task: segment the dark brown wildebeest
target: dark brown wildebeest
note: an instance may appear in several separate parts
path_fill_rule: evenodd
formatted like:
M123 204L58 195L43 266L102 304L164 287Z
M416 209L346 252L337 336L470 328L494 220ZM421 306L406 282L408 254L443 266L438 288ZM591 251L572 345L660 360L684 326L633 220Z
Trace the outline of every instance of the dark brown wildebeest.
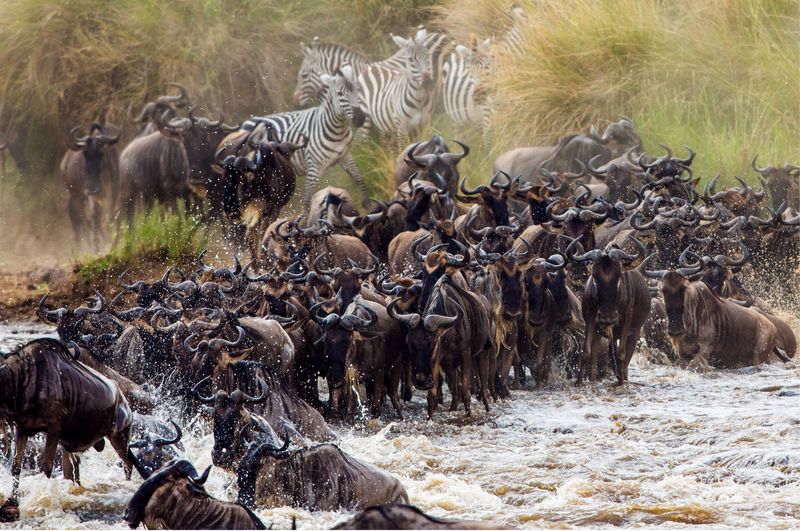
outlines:
M59 443L66 453L80 453L92 447L99 451L104 448L104 438L108 438L112 446L123 461L126 477L130 477L132 463L127 453L131 427L132 415L127 402L115 383L75 360L64 345L54 339L38 339L21 346L0 361L0 414L16 426L14 462L12 466L13 486L11 498L17 498L22 461L29 436L43 432L47 434L41 470L49 477L52 471L57 448ZM77 462L72 462L76 470L64 471L69 480L78 477Z
M567 247L567 257L578 263L593 263L592 271L583 294L582 309L585 326L585 337L577 383L581 385L587 366L590 366L590 379L597 379L602 336L609 340L609 357L614 367L618 383L623 384L628 378L628 367L650 309L650 296L645 277L633 265L644 253L644 247L638 240L632 239L637 247L637 255L632 255L610 246L604 250L596 249L577 255L573 253L576 248L583 250L576 239Z
M148 211L156 201L175 210L179 198L188 198L188 178L190 169L186 149L182 140L182 134L192 128L192 124L190 118L174 118L168 121L160 116L156 121L159 130L150 134L136 138L125 148L120 156L120 191L117 212L117 225L121 224L123 215L128 225L132 222L137 200L141 200Z
M347 226L341 216L359 216L359 209L349 192L342 188L328 186L314 193L311 199L308 214L306 218L306 225L311 226L315 225L321 220L325 220L338 230Z
M773 209L778 210L781 204L785 203L791 208L800 210L800 166L792 164L785 164L782 169L772 166L767 166L761 169L757 165L757 154L752 161L752 168L759 173L762 177L766 179L766 187L769 192Z
M138 450L134 455L133 464L143 479L147 479L155 472L159 470L178 456L176 449L173 446L179 443L182 437L182 432L179 426L174 422L170 420L175 430L175 436L165 437L153 433L145 429L142 438L131 442L129 448Z
M471 384L475 375L479 384L479 396L488 412L490 357L497 355L494 347L495 325L491 317L491 306L485 296L467 290L445 272L435 283L420 312L399 313L395 310L396 298L386 307L390 314L407 328L406 346L410 355L413 383L418 389L428 390L428 415L430 419L438 404L439 381L440 373L444 372L452 396L450 410L455 412L460 398L465 407L466 415L470 416ZM469 263L469 256L453 257L448 255L446 259L449 265L463 267Z
M372 417L379 417L384 396L388 395L397 414L402 418L402 413L398 392L402 366L402 329L396 321L390 318L383 304L367 300L358 294L341 314L333 311L322 317L318 315L319 309L324 307L328 301L319 302L309 310L312 318L321 328L321 355L326 361L327 368L326 375L330 392L330 409L335 415L343 406L350 415L355 412L357 387L359 382L364 382Z
M430 154L435 154L440 155L449 151L449 148L440 135L434 134L430 140L410 144L396 157L395 172L396 187L402 183L406 182L411 175L418 171L415 164L409 164L407 160L408 155L412 154L420 156Z
M176 116L178 109L184 108L190 104L188 97L188 91L183 85L176 83L164 83L168 87L173 87L178 89L178 95L161 95L154 101L147 102L142 109L138 117L132 114L133 106L133 102L128 108L128 116L132 123L140 127L135 136L137 138L145 136L159 130L156 122L160 117L164 116L169 119Z
M208 477L211 466L200 477L192 464L182 459L148 478L139 488L127 505L124 518L132 529L136 529L142 522L148 529L267 529L251 510L240 504L221 501L210 496L203 487Z
M243 460L239 470L239 503L251 507L298 507L313 511L359 510L367 506L408 502L408 495L399 480L374 466L347 455L335 445L324 444L288 452L288 438L280 449L268 442L251 448Z
M212 451L214 465L231 470L237 467L247 448L254 443L278 441L277 433L289 434L296 442L305 442L305 438L319 442L334 440L337 436L328 426L320 414L297 395L293 388L262 365L250 362L238 362L231 367L237 388L231 391L219 390L209 397L202 396L198 390L204 381L198 382L188 393L200 402L214 406L213 423L214 445ZM246 392L254 387L254 380L260 391L259 397L250 395ZM254 409L259 413L249 411L247 407Z
M401 504L392 504L368 507L348 520L335 525L332 529L374 529L397 530L432 529L472 529L476 530L487 529L505 529L496 523L460 520L448 520L430 516L414 506Z
M69 149L62 159L60 166L61 175L69 194L68 211L76 243L89 241L93 252L99 252L101 241L107 239L107 223L111 212L116 205L119 179L119 152L115 145L120 137L119 130L93 122L89 127L89 135L77 136L82 128L76 127L71 130L67 145Z
M781 352L776 348L781 339L777 328L770 318L756 310L741 306L732 301L718 298L704 282L691 282L688 277L702 270L702 262L694 266L672 270L645 271L647 276L661 280L661 291L663 295L667 314L669 335L678 344L680 355L692 357L689 367L704 368L709 364L719 367L734 367L767 363L772 352L783 358L793 357L794 352Z
M435 183L440 189L447 190L454 195L460 178L456 165L469 154L470 150L468 146L459 141L454 140L462 149L462 153L451 153L425 150L422 146L425 142L420 142L408 147L398 159L395 177L395 185L399 186L407 181L412 174L417 173L418 178ZM430 140L427 145L431 145Z

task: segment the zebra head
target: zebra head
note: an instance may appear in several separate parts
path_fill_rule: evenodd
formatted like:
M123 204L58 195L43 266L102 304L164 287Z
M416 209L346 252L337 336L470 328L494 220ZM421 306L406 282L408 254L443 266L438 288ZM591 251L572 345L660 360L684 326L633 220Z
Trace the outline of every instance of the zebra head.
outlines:
M315 37L314 41L310 44L301 43L301 48L303 52L303 61L298 72L297 83L295 91L293 95L293 102L296 107L305 107L316 104L319 100L323 87L323 83L320 76L320 72L324 72L324 68L322 64L321 55L318 49L319 37Z
M349 120L355 128L364 125L365 117L359 103L358 86L352 66L348 64L343 64L334 75L324 74L320 75L321 82L324 88L323 105L329 105L333 115L343 117Z
M395 43L404 53L406 74L418 84L427 85L433 83L433 73L430 53L426 45L427 32L424 28L419 30L413 38L407 39L393 34L392 38Z

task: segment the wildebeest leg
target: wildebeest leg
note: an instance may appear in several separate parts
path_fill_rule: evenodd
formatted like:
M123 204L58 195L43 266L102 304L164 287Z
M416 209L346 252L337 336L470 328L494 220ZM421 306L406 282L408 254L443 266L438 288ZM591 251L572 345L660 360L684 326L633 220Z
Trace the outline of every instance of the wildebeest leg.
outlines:
M384 378L382 374L380 374L374 378L372 383L367 388L372 388L371 407L371 413L374 419L380 417L382 407L382 403L384 395Z
M362 200L362 206L367 207L370 203L367 193L364 178L357 166L351 154L349 153L340 158L339 163L349 176L354 180L358 187Z
M594 323L587 321L586 326L586 335L584 339L584 345L580 360L578 376L576 383L577 385L581 385L586 372L586 366L590 363L592 355L592 349L594 346L596 333Z
M130 427L128 429L122 432L112 434L107 437L115 451L123 462L124 471L126 479L130 480L133 467L133 463L128 454L128 445L130 437Z
M621 368L624 381L628 381L628 368L640 336L640 330L634 330L627 335L624 339L624 341L620 341L620 351L622 348L624 342L624 359L620 354L617 358L622 360L622 368Z
M390 370L386 376L386 382L387 392L390 398L390 400L399 418L403 419L401 405L398 393L398 388L403 370L402 363L398 361Z
M79 485L80 485L80 454L68 453L62 449L62 466L63 474L65 479L73 481Z
M478 375L479 388L481 395L481 399L487 412L490 410L489 402L490 390L489 376L490 374L494 375L494 372L490 372L493 366L496 371L496 361L493 365L492 362L491 357L495 356L495 352L490 345L479 354L477 367L478 369Z
M68 212L73 232L76 245L80 245L82 238L82 229L83 199L81 196L70 194L68 202Z
M412 400L413 394L411 376L411 365L408 353L404 351L402 358L402 399L407 402Z
M307 214L310 207L311 199L314 193L316 192L319 185L319 180L321 173L321 169L316 162L307 160L306 163L307 167L306 176L306 193L303 205L303 217Z
M53 467L60 436L60 427L52 427L46 431L46 440L40 469L48 478L51 477Z
M22 433L22 431L17 427L15 437L15 452L14 461L12 465L12 471L13 481L11 498L15 500L18 498L19 484L22 465L27 444L28 436Z
M547 330L543 330L539 339L539 346L537 350L535 363L536 371L535 377L537 384L543 384L547 382L549 378L550 367L551 363L549 352L551 337L547 334Z
M472 360L471 353L468 352L463 355L461 370L461 380L460 382L461 386L460 391L461 395L461 399L465 407L466 412L466 416L471 416L471 410L470 405L471 397L470 388L471 390L472 368Z
M457 411L460 395L460 386L456 368L449 368L445 370L445 375L447 382L448 388L451 394L451 400L449 408L449 412ZM442 399L439 403L443 403L443 392L441 386L439 393Z

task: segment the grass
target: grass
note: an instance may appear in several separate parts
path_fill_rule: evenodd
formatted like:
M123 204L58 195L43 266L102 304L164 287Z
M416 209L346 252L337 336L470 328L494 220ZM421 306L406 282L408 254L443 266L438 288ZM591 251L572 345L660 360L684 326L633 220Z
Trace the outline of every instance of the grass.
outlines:
M181 204L177 212L169 212L162 208L156 208L149 213L137 212L131 227L123 227L118 240L108 253L99 257L88 258L76 257L78 278L89 282L99 280L108 275L130 269L135 273L142 271L149 262L158 264L188 262L195 258L206 246L207 238L204 226L198 219L186 213L184 208Z
M497 140L493 153L521 145L547 145L568 133L587 129L592 124L602 125L622 114L633 118L648 150L660 152L659 143L676 147L686 143L699 152L694 167L705 177L720 173L731 181L734 175L747 175L751 157L758 152L762 161L782 164L800 156L800 55L798 47L798 3L778 0L713 0L706 2L683 0L667 3L654 0L565 0L561 2L523 2L529 22L520 28L519 50L508 50L497 44L495 58L493 135ZM457 2L448 0L438 8L440 25L457 25L461 33L483 37L497 32L496 23L508 10L506 1ZM481 16L468 15L475 4Z

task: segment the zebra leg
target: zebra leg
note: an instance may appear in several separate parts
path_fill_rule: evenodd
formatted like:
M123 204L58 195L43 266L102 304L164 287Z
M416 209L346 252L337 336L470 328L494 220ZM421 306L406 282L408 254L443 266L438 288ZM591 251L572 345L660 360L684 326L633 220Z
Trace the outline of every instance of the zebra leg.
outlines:
M316 192L319 186L319 180L321 172L321 168L314 162L307 162L306 181L306 192L303 207L303 217L307 214L309 210L312 197Z
M348 153L340 159L339 164L356 183L360 192L362 200L362 206L367 207L369 206L370 201L367 194L364 177L360 172L351 154Z

